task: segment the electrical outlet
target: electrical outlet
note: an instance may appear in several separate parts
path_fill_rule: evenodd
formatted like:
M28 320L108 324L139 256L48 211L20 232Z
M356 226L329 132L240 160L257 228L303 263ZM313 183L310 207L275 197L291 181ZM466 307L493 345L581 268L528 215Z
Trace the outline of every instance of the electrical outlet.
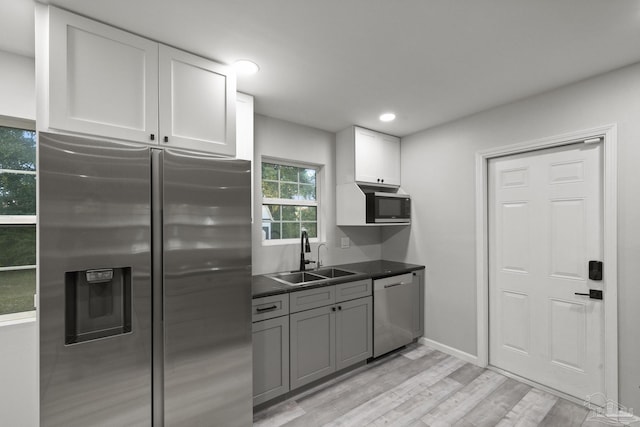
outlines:
M341 248L345 249L350 247L350 241L348 237L342 237L341 240Z

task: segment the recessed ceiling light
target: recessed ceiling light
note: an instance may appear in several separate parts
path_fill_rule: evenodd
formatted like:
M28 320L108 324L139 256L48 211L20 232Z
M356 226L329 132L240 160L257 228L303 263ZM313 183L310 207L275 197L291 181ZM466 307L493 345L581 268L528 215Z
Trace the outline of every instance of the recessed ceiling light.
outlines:
M255 74L259 70L259 66L252 61L244 59L234 62L233 66L237 73L247 75Z
M396 117L397 116L393 113L385 113L381 115L380 114L379 120L384 122L388 122L393 121Z

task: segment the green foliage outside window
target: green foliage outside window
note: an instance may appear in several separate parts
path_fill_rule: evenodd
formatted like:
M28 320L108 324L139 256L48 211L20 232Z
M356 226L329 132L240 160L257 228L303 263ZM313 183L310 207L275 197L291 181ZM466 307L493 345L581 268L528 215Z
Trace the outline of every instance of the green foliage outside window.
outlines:
M36 229L35 225L36 205L36 137L33 131L0 126L0 315L34 310L33 299L36 282ZM28 218L23 221L18 218Z
M317 216L318 212L317 203L316 169L264 162L262 166L263 226L264 240L299 238L302 230L306 230L310 237L318 237Z

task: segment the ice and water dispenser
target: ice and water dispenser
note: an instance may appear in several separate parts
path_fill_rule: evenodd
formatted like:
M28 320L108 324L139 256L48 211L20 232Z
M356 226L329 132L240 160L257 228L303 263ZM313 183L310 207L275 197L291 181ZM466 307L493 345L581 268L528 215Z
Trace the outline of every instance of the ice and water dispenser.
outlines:
M65 344L73 344L131 332L131 268L126 266L121 268L107 268L67 272L65 274L65 308L66 312L65 327Z

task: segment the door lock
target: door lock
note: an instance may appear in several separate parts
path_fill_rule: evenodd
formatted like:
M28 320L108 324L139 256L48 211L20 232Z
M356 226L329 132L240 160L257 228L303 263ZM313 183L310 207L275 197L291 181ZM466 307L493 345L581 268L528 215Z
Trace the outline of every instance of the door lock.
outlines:
M590 262L589 260L589 279L595 281L600 281L602 280L603 268L603 263L600 261L591 260Z
M602 300L603 298L603 291L601 290L590 289L588 293L575 293L575 295L584 296L588 296L592 299Z

